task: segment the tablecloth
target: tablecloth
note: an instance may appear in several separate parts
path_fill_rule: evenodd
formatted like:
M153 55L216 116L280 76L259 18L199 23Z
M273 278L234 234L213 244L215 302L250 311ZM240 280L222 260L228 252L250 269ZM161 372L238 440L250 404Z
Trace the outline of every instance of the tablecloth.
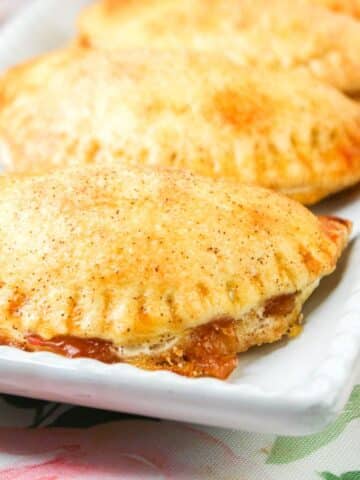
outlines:
M290 437L258 434L205 427L74 406L65 405L7 395L0 395L0 480L151 480L155 479L190 480L216 479L231 480L360 480L360 378L345 409L333 424L320 433L304 437ZM25 0L0 0L0 22L13 13Z
M346 407L338 419L321 433L303 437L288 437L258 434L205 427L74 406L65 405L5 395L0 396L0 480L7 480L138 480L142 479L203 480L207 479L242 480L360 480L360 383L354 389Z

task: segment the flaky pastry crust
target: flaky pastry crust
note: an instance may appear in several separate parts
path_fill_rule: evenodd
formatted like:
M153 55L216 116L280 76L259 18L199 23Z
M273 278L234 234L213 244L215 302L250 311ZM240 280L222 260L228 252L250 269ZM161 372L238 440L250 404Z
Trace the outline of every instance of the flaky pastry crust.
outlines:
M80 48L70 48L51 54L10 70L0 80L0 143L2 158L12 170L26 173L43 171L74 164L113 163L171 166L214 178L226 178L238 183L256 184L278 190L304 203L313 203L328 195L354 184L360 180L360 110L358 105L331 87L324 85L305 74L277 72L238 66L220 55L180 51L127 50L116 53L109 53Z

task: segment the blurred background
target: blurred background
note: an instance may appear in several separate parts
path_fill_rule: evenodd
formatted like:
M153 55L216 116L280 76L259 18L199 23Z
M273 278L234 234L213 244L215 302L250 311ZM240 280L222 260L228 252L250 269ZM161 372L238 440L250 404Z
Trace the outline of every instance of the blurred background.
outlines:
M18 8L27 4L29 0L0 0L0 22L2 23L10 16L15 13Z

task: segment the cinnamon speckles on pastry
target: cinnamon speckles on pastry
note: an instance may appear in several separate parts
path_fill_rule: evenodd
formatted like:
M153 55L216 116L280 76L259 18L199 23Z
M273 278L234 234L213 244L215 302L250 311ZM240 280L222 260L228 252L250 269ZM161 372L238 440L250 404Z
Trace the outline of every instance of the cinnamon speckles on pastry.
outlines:
M107 362L124 361L149 369L165 369L191 376L209 375L224 379L236 365L236 354L256 345L274 341L298 331L302 305L324 275L331 273L348 240L350 223L325 217L317 218L301 205L285 197L264 189L208 179L173 170L127 169L121 166L89 166L72 168L36 177L3 177L0 181L0 282L1 342L29 350L48 350L72 357L87 356ZM299 249L304 245L316 265L315 270Z

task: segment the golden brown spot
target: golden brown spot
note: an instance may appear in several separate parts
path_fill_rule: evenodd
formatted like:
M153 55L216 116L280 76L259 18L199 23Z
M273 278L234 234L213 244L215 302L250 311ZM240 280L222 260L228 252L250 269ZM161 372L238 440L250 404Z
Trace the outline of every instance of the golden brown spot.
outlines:
M98 154L101 149L100 143L96 140L95 139L91 141L86 152L85 157L85 162L89 164L93 164L96 159L97 154Z
M140 334L143 335L147 332L152 332L155 324L156 326L158 319L152 315L148 314L148 309L146 303L146 297L142 294L137 297L137 304L138 308L137 312L137 318L133 326L132 330L134 335Z
M109 14L118 13L116 12L122 9L135 7L139 4L138 0L105 0L102 5L105 10Z
M90 48L91 46L91 42L88 36L84 34L83 34L81 35L80 35L77 41L79 46L80 46L83 48Z
M9 316L17 316L19 313L20 308L23 306L26 300L26 295L23 293L16 291L13 297L9 300L8 307L8 312Z
M323 231L332 241L337 242L339 238L343 236L351 231L352 223L347 220L333 216L323 216L319 218L321 226Z
M264 308L264 317L275 316L285 316L289 314L294 310L295 306L295 302L296 294L292 293L290 294L280 295L272 298L267 301Z
M253 126L257 126L262 123L265 124L269 116L266 106L267 106L267 102L265 98L256 98L249 95L245 103L243 99L244 97L237 92L230 89L219 91L213 98L213 109L220 117L222 121L237 130L241 130Z
M200 282L197 285L197 289L201 297L205 297L209 295L209 290L207 286L204 283Z
M303 262L307 269L309 271L316 275L321 272L322 266L322 264L313 256L311 252L304 247L301 246L299 249L299 252L302 258Z

